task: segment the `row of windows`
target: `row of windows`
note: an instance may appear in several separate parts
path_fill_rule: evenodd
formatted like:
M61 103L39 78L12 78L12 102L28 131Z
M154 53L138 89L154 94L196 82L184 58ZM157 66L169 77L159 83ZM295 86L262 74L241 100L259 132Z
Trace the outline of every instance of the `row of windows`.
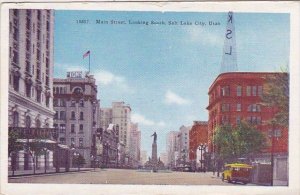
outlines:
M80 138L78 139L79 143L79 147L82 148L83 146L83 138ZM70 139L71 143L71 147L75 147L75 138L72 138ZM66 141L64 137L60 137L62 138L59 138L60 143L63 144L67 144L65 143Z
M13 121L12 126L15 127L19 127L19 122L20 124L19 117L19 113L16 111L14 111L12 115L12 121L13 119L12 123ZM25 127L31 127L31 118L30 116L26 116L25 119ZM41 127L41 123L39 119L35 119L35 126L36 128L40 128ZM46 127L50 126L48 125L50 124L45 124Z
M50 99L50 97L46 95L46 91L45 93L42 93L42 90L37 88L38 89L34 90L36 88L30 83L25 83L25 96L28 98L35 98L34 100L39 103L43 103L45 100L45 104L48 108L49 107ZM9 83L13 85L13 89L17 92L19 92L19 87L20 77L18 76L11 76L10 74L9 79ZM36 90L36 94L34 93Z
M248 123L251 124L256 125L260 125L262 124L262 120L260 116L249 116L246 118ZM226 115L223 115L221 119L221 124L226 125L226 124L230 124L230 117ZM242 117L241 116L237 116L236 119L236 124L240 124L242 120Z
M58 128L59 132L62 133L66 133L66 125L64 124L54 124L54 128ZM75 128L75 124L71 124L70 133L76 133ZM79 133L83 133L84 129L84 125L83 124L79 124Z
M247 109L248 112L261 112L261 106L258 104L252 104L248 106ZM221 107L221 111L224 112L228 112L232 109L230 109L232 105L231 105L227 103L226 104L222 104ZM238 103L236 105L236 111L240 112L241 110L242 112L242 104Z
M261 86L246 86L246 94L243 94L243 87L241 86L237 86L236 88L236 92L235 96L241 96L245 95L248 96L262 96L263 92L263 87ZM222 88L221 86L220 95L223 96L231 96L231 92L230 86L223 86ZM213 93L211 97L213 99L219 96L219 92L217 91Z
M66 107L67 104L65 99L55 98L53 101L54 108L55 107ZM84 100L79 100L78 104L80 108L81 107L84 107ZM70 103L70 107L75 107L76 105L76 101L74 100L73 99Z
M54 114L54 119L66 120L66 112L64 111L56 111L55 116ZM76 116L75 111L71 111L71 120L76 120ZM84 112L80 112L79 119L80 120L84 120Z

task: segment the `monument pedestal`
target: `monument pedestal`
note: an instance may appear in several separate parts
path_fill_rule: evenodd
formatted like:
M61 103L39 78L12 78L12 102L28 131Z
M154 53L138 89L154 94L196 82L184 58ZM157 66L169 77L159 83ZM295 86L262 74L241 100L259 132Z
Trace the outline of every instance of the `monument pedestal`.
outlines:
M155 141L152 145L152 156L151 160L152 168L153 172L157 172L157 161L158 163L157 158L157 145Z

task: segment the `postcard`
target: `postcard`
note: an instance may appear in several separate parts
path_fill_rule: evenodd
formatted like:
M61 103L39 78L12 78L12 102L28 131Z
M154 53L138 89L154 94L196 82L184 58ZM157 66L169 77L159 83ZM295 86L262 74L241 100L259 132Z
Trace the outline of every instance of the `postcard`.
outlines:
M299 134L299 48L299 4L291 2L214 2L112 2L26 3L3 3L1 9L1 149L1 193L6 194L125 194L221 194L239 194L258 193L262 194L299 193Z

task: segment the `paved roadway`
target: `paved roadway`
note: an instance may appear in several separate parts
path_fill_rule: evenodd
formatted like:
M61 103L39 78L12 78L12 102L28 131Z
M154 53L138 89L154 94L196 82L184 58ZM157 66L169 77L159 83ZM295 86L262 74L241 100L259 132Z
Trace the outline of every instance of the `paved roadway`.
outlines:
M13 178L9 178L9 183L43 183L66 184L149 184L172 185L170 184L179 185L201 185L199 184L208 185L240 185L238 184L230 184L226 182L222 182L221 179L215 176L210 172L205 173L183 172L175 172L167 171L154 173L152 172L141 170L110 169L96 169L96 171L75 172L69 173L64 173L44 175L26 176Z

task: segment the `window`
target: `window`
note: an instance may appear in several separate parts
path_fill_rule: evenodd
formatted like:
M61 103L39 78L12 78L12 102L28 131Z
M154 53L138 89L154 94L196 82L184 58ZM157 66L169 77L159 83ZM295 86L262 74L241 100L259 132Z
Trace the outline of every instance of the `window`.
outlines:
M59 99L55 99L57 98L53 99L53 106L56 107L58 106Z
M221 107L222 111L223 112L228 112L230 109L230 104L222 104L222 109Z
M36 99L36 101L40 103L41 101L41 90L37 90Z
M236 111L241 111L241 104L239 102L237 105Z
M48 96L46 96L46 106L49 107L50 97Z
M66 119L66 115L65 111L60 111L60 120L65 120Z
M31 84L25 84L26 88L26 97L29 97L30 99L31 95Z
M226 116L222 116L222 123L223 125L228 124L229 124L230 120L229 122L229 117L225 115Z
M261 117L251 116L247 117L248 124L249 123L255 125L260 125L261 123Z
M19 113L16 111L14 111L13 114L13 127L18 127L19 125Z
M19 53L18 52L14 50L13 53L13 62L16 64L18 64L19 60L18 61L19 54L18 56Z
M241 124L241 118L242 117L238 116L236 118L236 123L237 125Z
M221 88L222 96L229 96L230 94L230 90L229 86L225 86Z
M83 133L83 124L80 124L79 129L79 133Z
M237 86L237 96L241 96L242 94L242 87L241 86Z
M71 113L71 120L75 120L75 112L73 110Z
M281 137L282 136L282 132L281 129L275 129L274 133L274 137Z
M79 138L79 147L83 147L83 138Z
M84 100L80 100L79 102L79 106L82 107L84 107Z
M263 92L263 87L262 86L258 86L258 96L262 96Z
M257 91L257 87L256 86L252 86L252 95L255 96L258 94L256 93Z
M77 101L73 100L71 102L71 107L75 107L76 102Z
M62 137L59 139L61 144L65 144L65 138Z
M71 133L75 133L75 124L71 124Z
M85 113L81 112L80 113L80 120L84 120L84 116L83 118L84 115L83 114Z
M71 147L74 147L75 145L75 138L71 138Z
M15 91L19 91L19 76L18 75L14 75L13 78L13 87Z
M247 86L246 90L246 94L247 96L251 96L251 86Z
M65 107L66 105L65 99L60 99L60 105L61 107Z
M60 124L60 133L65 133L65 131L66 127L65 124Z
M261 112L261 108L260 105L256 104L251 104L250 106L249 104L247 111L250 112Z
M58 112L57 110L54 116L54 119L58 119Z
M30 126L31 128L31 120L30 116L26 116L25 121L25 127L29 128Z
M36 119L35 124L36 122L36 127L39 128L41 127L41 123L39 119Z

